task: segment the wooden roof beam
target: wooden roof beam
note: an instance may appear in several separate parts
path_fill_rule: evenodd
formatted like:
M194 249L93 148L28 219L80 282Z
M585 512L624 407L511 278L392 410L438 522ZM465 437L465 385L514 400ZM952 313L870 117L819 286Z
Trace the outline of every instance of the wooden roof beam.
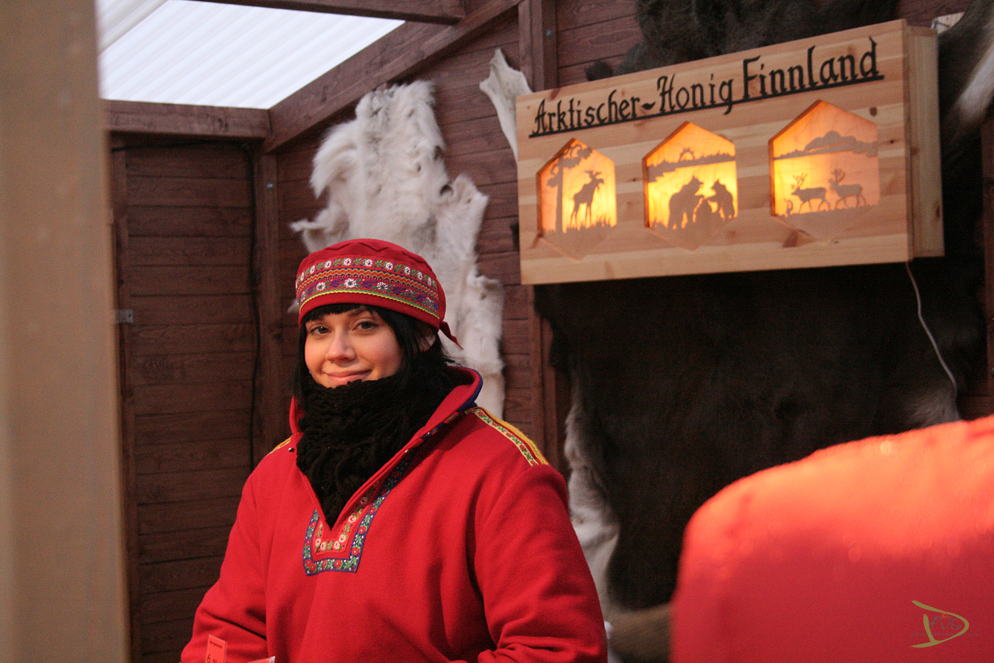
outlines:
M105 101L105 128L110 132L133 133L164 136L205 137L223 139L248 139L263 140L271 134L268 110L254 109L124 101Z
M416 22L444 24L455 24L466 16L461 0L206 0L218 3L315 12L351 15Z
M555 0L522 0L519 6L519 49L521 69L533 91L547 90L557 87L558 73L556 4Z
M356 103L362 96L382 85L401 80L437 61L486 30L492 22L508 11L515 9L521 0L491 0L454 25L446 27L405 23L292 95L272 107L269 111L272 133L263 143L263 151L268 152L275 150Z

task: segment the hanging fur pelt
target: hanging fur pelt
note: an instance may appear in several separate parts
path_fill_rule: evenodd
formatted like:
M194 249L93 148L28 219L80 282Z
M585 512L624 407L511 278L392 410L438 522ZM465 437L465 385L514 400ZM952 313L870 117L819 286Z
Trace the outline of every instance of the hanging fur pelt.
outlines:
M489 76L479 84L480 89L486 94L493 104L497 114L500 127L511 148L516 160L518 155L517 149L516 122L516 97L532 92L524 75L520 72L510 67L502 51L498 48L491 60L489 66Z
M447 351L460 363L478 370L484 377L484 388L477 403L501 417L504 399L503 364L499 351L504 296L499 282L481 275L476 264L476 242L488 200L465 175L450 180L443 160L444 142L433 111L433 85L428 80L379 89L364 96L357 105L355 120L332 127L315 155L311 184L316 196L327 194L327 206L312 220L302 220L290 224L310 252L345 239L365 237L389 240L423 256L432 266L447 296L446 320L463 347L459 348L443 338Z

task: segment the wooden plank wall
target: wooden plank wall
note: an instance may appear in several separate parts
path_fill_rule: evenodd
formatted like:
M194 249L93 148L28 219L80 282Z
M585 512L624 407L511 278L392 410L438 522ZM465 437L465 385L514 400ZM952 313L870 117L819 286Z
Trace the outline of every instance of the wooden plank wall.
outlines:
M517 219L516 166L512 150L500 129L492 103L479 88L479 83L489 75L489 62L498 47L504 52L514 67L518 65L518 26L513 14L498 24L486 35L420 75L434 82L437 89L436 115L447 144L445 159L450 176L467 175L489 200L478 243L480 273L504 283L505 300L501 353L505 363L505 400L504 417L537 440L533 379L530 363L531 353L528 290L520 284L515 232L511 230Z
M630 47L637 43L641 36L634 14L634 2L620 2L616 0L567 0L557 4L558 50L558 82L560 86L568 86L587 81L585 70L596 61L601 60L615 67Z
M126 457L133 469L128 505L133 531L131 543L133 659L154 663L178 660L179 650L190 637L193 613L208 586L216 579L242 486L252 466L250 431L256 339L249 269L252 238L251 164L240 145L220 143L132 146L119 137L113 159L116 233L118 240L119 306L133 311L134 323L121 325Z
M319 139L300 141L289 149L277 155L277 204L279 260L278 281L275 289L279 295L279 305L282 317L282 354L283 362L281 378L287 384L294 361L298 339L297 317L286 312L295 301L294 283L298 265L307 253L300 239L289 229L288 224L303 219L314 219L322 207L323 202L316 199L309 183L314 155L318 149ZM348 121L349 117L338 117L333 123Z
M986 347L985 360L965 386L959 402L961 412L964 418L971 419L994 413L994 343L994 185L994 115L989 114L981 130L982 164L984 182L983 191L984 200L983 217L979 235L983 242L985 262L985 289L980 294L985 313L986 329Z

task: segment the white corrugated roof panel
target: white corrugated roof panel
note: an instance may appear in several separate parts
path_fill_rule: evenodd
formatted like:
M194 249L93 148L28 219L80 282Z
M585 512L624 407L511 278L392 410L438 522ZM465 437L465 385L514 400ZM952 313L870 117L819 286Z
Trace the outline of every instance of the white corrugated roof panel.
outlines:
M400 25L403 21L180 0L96 0L102 50L99 57L101 96L106 99L252 108L269 108Z

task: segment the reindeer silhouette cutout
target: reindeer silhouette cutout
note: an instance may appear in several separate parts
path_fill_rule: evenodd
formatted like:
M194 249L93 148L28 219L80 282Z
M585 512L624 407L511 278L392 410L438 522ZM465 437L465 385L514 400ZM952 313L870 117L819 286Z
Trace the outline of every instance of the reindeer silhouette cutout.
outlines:
M862 194L862 186L859 184L848 184L844 185L840 184L845 176L844 170L838 169L833 169L833 178L829 179L830 186L838 198L833 208L837 208L840 203L844 202L847 198L854 197L856 207L862 201L863 205L867 204L865 199ZM845 206L849 207L848 201Z
M825 200L826 190L824 187L809 188L801 188L806 178L807 174L803 173L794 177L795 181L795 186L791 193L792 195L796 196L801 200L801 204L798 209L798 214L803 208L804 204L808 204L809 208L809 212L812 211L812 206L811 201L815 199L820 200L817 209L820 210L822 205L828 205L826 198Z
M599 177L601 173L587 170L590 180L583 185L579 191L573 195L574 206L570 218L571 222L576 220L580 206L586 205L586 223L590 226L592 219L592 202L595 194L600 185L604 183L603 179Z

